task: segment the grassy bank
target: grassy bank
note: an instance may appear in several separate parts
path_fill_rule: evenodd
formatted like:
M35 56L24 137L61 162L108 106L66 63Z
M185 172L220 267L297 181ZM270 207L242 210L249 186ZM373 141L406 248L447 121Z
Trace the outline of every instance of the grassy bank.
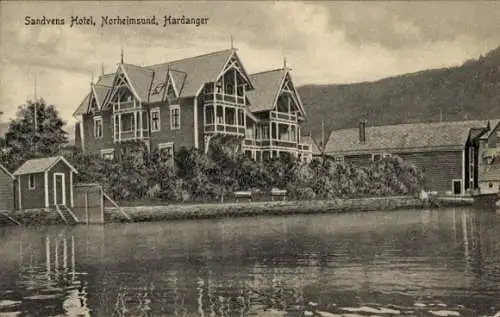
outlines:
M209 203L183 204L131 206L124 206L120 208L129 215L134 222L143 222L166 221L196 219L208 219L255 216L305 214L330 213L363 212L383 210L417 209L434 207L421 200L410 196L394 196L396 197L325 200L280 201L252 202ZM24 225L38 226L49 225L60 225L64 223L57 212L45 210L31 210L27 211L18 211L8 214ZM440 207L452 207L469 206L470 202L458 199L454 200L447 199L438 201ZM120 213L107 208L109 222L127 222L126 218ZM14 225L3 218L0 225Z

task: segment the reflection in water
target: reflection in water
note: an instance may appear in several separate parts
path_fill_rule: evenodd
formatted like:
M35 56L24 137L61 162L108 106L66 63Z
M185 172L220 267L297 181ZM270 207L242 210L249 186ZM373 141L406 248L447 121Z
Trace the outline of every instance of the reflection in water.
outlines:
M459 314L463 316L492 315L500 310L500 215L479 211L451 209L435 211L411 211L309 216L252 218L212 221L93 226L81 226L62 231L56 227L42 229L16 228L1 229L0 265L0 313L15 312L29 316L261 316L265 314L299 316L328 312L338 317L411 315L423 316Z

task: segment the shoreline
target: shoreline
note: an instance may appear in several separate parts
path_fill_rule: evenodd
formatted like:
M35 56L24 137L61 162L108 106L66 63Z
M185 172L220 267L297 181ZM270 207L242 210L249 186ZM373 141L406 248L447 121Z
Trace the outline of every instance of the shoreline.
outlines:
M121 206L121 210L128 214L134 222L148 222L230 218L241 217L266 216L305 214L334 214L356 212L365 212L387 210L438 208L428 202L412 196L393 196L391 197L375 197L351 199L323 200L262 201L250 202L208 203L151 205L133 206ZM64 223L56 211L38 210L17 211L8 214L23 225L29 226L64 225ZM468 201L457 198L455 199L438 199L439 208L452 207L463 207L472 205ZM130 222L120 213L112 208L105 208L107 223L123 223ZM3 219L0 226L10 225L8 220Z

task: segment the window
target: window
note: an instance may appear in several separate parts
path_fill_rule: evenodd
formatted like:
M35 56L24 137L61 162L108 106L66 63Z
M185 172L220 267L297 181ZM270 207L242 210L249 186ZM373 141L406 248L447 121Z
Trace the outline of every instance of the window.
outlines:
M172 142L168 142L170 143L162 143L158 145L158 148L161 154L167 159L173 158L174 152L174 143Z
M112 149L104 149L100 151L101 157L106 160L113 160L114 158L114 150Z
M122 119L122 132L130 132L134 131L135 127L135 117L134 113L124 113L126 114L122 114L121 121Z
M214 110L213 106L209 105L211 106L206 106L205 112L206 124L213 124L214 122Z
M219 80L216 84L216 92L218 93L222 93L222 91L223 85L222 80Z
M344 162L344 157L342 156L339 156L335 157L335 162L339 164L343 164Z
M95 139L102 139L103 137L103 121L102 117L98 116L99 117L94 117L94 135Z
M229 107L227 107L226 110L226 124L231 125L235 125L236 123L236 109Z
M171 129L173 130L180 129L180 109L179 105L174 105L170 106L170 121Z
M160 109L158 108L156 108L151 110L151 131L160 131Z
M249 139L253 139L254 137L254 133L253 133L254 131L253 126L251 126L246 128L246 138Z
M245 117L244 110L242 109L238 109L238 125L243 126L245 122Z
M35 189L36 185L35 180L35 175L29 175L28 182L28 188L31 190Z
M231 84L227 84L226 87L226 94L230 95L234 95L234 86Z
M267 126L263 126L262 135L262 139L269 139L269 126L265 125Z
M223 108L222 106L217 106L216 110L217 112L217 124L222 124L224 123Z

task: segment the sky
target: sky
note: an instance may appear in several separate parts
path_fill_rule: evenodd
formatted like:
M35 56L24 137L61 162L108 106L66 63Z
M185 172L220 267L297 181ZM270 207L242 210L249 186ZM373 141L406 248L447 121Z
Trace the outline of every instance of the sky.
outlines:
M226 49L231 46L231 37L247 71L251 73L281 67L285 56L296 86L307 84L334 84L376 80L385 77L432 68L458 65L469 59L477 57L500 45L500 2L408 2L404 1L392 2L373 1L367 2L301 2L297 1L209 2L146 2L118 1L112 2L0 1L0 110L3 114L0 121L14 117L18 106L33 98L35 76L37 95L56 106L64 120L71 124L76 120L71 115L89 90L90 81L100 75L102 64L106 73L115 71L123 47L125 62L145 66ZM101 26L101 16L150 17L154 15L159 19L159 26ZM163 27L164 15L175 17L208 17L207 25L171 25ZM37 18L65 18L66 25L25 25L26 16ZM96 26L70 26L71 16L93 16Z

